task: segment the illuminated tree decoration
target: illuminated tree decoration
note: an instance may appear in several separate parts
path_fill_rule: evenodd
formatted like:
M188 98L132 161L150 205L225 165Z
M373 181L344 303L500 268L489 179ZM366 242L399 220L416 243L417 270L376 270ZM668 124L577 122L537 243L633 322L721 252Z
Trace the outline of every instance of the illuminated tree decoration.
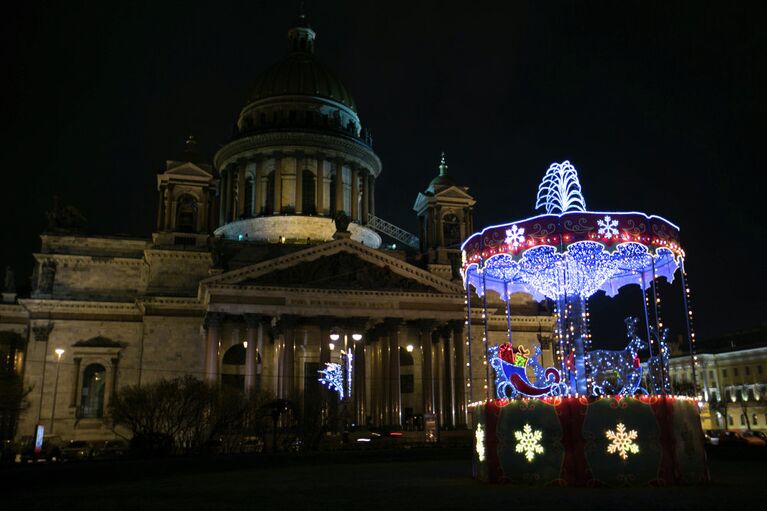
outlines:
M613 237L618 237L619 232L617 228L618 226L618 220L613 220L610 215L605 215L604 220L596 220L599 227L598 234L603 235L605 238L610 239Z
M506 230L506 234L505 243L509 245L514 249L518 248L524 241L524 234L525 230L524 228L520 228L516 225L512 225L511 228Z
M605 434L610 443L607 448L608 454L618 454L624 460L628 460L628 454L635 454L639 453L639 446L633 441L638 438L638 434L636 430L627 431L624 423L617 423L615 431L607 430Z
M344 398L344 372L342 366L337 363L326 363L326 369L317 371L321 374L319 381L320 383L326 386L331 390L335 391L339 394L339 398L343 400Z
M544 207L548 214L563 213L569 211L585 211L585 200L582 195L576 168L567 160L560 164L555 162L551 164L539 186L535 208Z
M525 424L522 431L515 431L514 433L517 443L515 450L518 453L523 453L528 462L532 462L536 454L541 454L544 452L544 448L539 444L542 439L542 430L532 430L532 428L529 424Z
M483 428L482 424L478 424L475 434L476 443L475 448L476 452L478 456L478 460L481 462L485 460L485 449L484 440L485 432Z

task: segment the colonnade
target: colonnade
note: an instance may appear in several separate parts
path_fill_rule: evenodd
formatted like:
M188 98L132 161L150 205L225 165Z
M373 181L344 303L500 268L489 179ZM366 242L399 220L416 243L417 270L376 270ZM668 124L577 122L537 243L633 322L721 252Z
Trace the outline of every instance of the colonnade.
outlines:
M370 170L352 160L320 154L276 153L240 160L222 169L219 190L220 211L219 220L220 225L242 218L287 213L333 216L338 212L343 211L358 223L366 223L369 212L374 214L375 207L374 196L375 178ZM313 187L303 182L308 177L314 180ZM310 199L303 196L306 189L314 195ZM310 176L304 174L305 169L309 171Z
M205 320L205 377L210 383L217 384L221 378L221 363L224 352L237 342L247 341L244 374L245 391L257 388L270 391L278 397L291 399L300 394L305 399L320 399L325 410L332 396L331 392L319 387L317 371L330 361L339 361L338 353L345 349L353 350L353 383L349 410L354 423L398 427L404 426L403 395L413 405L408 410L412 415L433 414L443 428L462 428L466 426L467 390L465 376L465 346L462 321L444 321L428 320L408 321L398 318L389 318L373 321L357 318L311 317L282 315L279 319L256 314L232 315L208 313ZM417 376L412 394L405 394L401 388L401 357L409 344L415 354ZM340 338L331 349L330 333L341 331L349 334ZM362 333L361 341L352 341L351 332Z

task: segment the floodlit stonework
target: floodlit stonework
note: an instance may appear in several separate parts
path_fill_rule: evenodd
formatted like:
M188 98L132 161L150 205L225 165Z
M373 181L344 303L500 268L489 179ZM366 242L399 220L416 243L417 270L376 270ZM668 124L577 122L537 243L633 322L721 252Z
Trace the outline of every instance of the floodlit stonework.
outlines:
M18 298L9 291L0 307L0 346L31 391L15 436L32 435L38 423L65 439L103 439L115 436L108 419L110 399L123 387L186 375L245 390L260 389L299 403L332 399L318 384L318 371L326 362L337 361L344 343L355 353L353 423L419 429L429 415L443 428L466 428L468 401L483 398L486 373L479 342L470 353L466 342L465 293L460 276L460 242L473 231L474 198L448 175L444 157L438 175L417 198L414 208L420 228L416 236L375 217L375 182L382 174L382 163L372 148L372 137L358 117L354 100L334 74L314 59L314 32L303 17L289 32L289 51L285 60L259 77L237 122L237 133L207 164L190 138L184 157L168 162L158 177L157 228L149 239L77 235L56 211L36 253L32 296ZM552 327L551 314L525 295L514 295L511 306L514 342L532 348L541 342L546 348ZM491 296L490 343L508 339L505 305ZM479 306L472 311L472 328L483 328ZM341 336L332 350L328 337L335 332ZM362 341L351 341L351 333L362 333ZM468 394L468 381L473 381L475 395ZM383 249L382 236L394 240Z

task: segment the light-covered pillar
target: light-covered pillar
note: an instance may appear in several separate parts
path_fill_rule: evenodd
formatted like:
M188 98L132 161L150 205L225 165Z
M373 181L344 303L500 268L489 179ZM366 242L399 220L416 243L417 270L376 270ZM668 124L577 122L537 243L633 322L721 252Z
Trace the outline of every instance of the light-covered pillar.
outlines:
M204 324L206 331L205 366L205 380L209 383L214 384L218 384L219 368L219 350L222 324L223 322L223 315L219 313L210 312L206 315Z

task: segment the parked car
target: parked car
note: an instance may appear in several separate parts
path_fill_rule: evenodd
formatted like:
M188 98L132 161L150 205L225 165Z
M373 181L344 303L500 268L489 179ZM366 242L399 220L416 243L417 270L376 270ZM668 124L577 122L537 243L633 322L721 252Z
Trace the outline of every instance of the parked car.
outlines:
M56 462L61 461L61 450L63 443L62 439L57 435L45 435L43 439L42 447L39 452L35 452L35 438L32 436L23 436L19 443L20 447L18 460L22 463L45 462Z
M764 447L767 443L763 437L756 432L750 431L745 431L740 434L748 445L759 446Z
M717 430L705 430L704 433L704 437L705 443L710 445L715 446L719 445L720 440L720 436L722 432Z
M124 440L117 439L115 440L108 440L94 445L93 454L93 458L104 459L116 459L125 456L129 449L128 443Z
M91 442L80 440L72 440L61 449L61 456L63 461L82 461L90 459L93 455L93 446Z
M763 438L753 432L747 431L743 432L729 431L723 431L719 437L719 445L737 445L764 446L767 444Z

